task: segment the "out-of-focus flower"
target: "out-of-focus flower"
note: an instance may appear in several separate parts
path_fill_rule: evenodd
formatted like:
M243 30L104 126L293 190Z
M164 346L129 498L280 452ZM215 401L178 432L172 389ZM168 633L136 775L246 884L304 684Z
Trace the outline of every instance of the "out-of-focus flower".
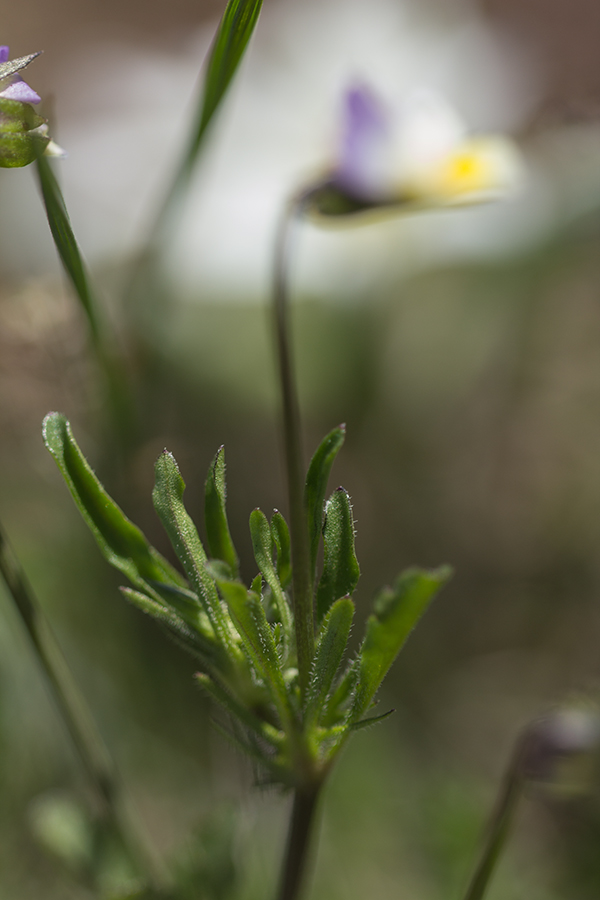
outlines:
M381 101L367 87L355 87L347 92L345 99L345 118L336 160L325 180L309 193L312 208L323 216L342 216L362 211L391 207L399 210L472 204L494 199L514 189L521 179L523 167L519 152L511 140L502 136L470 136L458 115L440 96L428 91L416 91L405 104L396 127Z
M36 114L31 105L39 103L41 99L20 76L19 72L31 63L40 54L36 53L9 61L9 47L2 45L0 49L0 167L23 167L33 162L38 154L43 151L45 155L61 157L65 155L63 150L49 138L46 120Z
M570 786L584 787L585 776L589 774L586 770L586 765L598 759L600 748L600 717L596 708L581 705L560 708L531 723L522 735L518 760L519 773L522 777L535 782L554 782L563 788L567 785L560 785L561 775L566 775L560 771L567 763L584 763L579 774L574 770L569 772Z

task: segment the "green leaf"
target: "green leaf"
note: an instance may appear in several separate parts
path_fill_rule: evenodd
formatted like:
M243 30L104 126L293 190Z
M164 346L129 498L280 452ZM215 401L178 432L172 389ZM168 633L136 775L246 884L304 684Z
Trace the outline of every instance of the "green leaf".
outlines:
M324 550L324 560L323 571L317 589L317 621L321 620L333 602L341 597L352 594L360 577L360 571L354 548L354 524L350 499L344 488L340 487L332 495L326 504L323 530Z
M186 584L182 576L150 545L140 529L131 522L106 492L83 455L74 438L68 420L60 413L49 413L43 421L43 434L45 445L54 458L80 511L108 562L124 574L134 585L151 594L155 594L153 582L185 588Z
M205 673L197 673L195 677L200 686L208 693L210 697L236 718L247 728L260 736L276 747L281 743L281 736L273 727L264 722L220 684Z
M40 186L50 228L59 256L87 318L95 342L99 343L101 329L97 306L82 257L74 235L61 191L47 158L41 154L37 156L37 169Z
M207 535L207 542L210 554L213 558L225 561L230 568L233 578L237 577L239 562L230 534L226 512L226 492L224 447L221 445L209 469L205 485L205 523Z
M346 597L336 601L331 607L323 624L319 641L317 646L310 684L307 694L306 719L307 723L313 723L317 721L345 653L355 608L350 598Z
M215 37L210 54L205 79L202 103L187 157L187 164L189 168L193 165L207 128L220 104L243 56L258 19L263 0L229 0Z
M292 578L291 553L290 536L287 524L283 516L278 510L274 510L271 522L271 530L277 553L277 575L281 585L284 590L290 585Z
M375 600L374 613L368 620L365 638L360 650L358 681L351 719L357 721L368 708L376 692L404 643L433 598L448 580L451 575L451 567L443 566L436 570L428 571L414 568L406 571L399 576L393 588L384 588Z
M222 669L226 664L226 659L221 648L216 643L212 635L203 634L196 627L192 627L180 615L139 591L121 586L121 592L133 605L165 627L178 644L198 658L206 669Z
M214 578L227 605L234 624L242 640L252 664L270 692L283 723L290 721L290 708L275 641L259 596L245 587L241 582L228 579L221 565L210 562L207 567Z
M350 729L354 731L369 727L382 722L395 712L395 709L391 709L383 714L363 719L350 725Z
M263 512L259 509L254 509L250 516L250 529L255 559L260 570L272 592L279 618L284 628L284 632L288 640L292 639L293 626L290 608L281 586L273 561L273 555L275 544L269 523Z
M206 567L206 555L196 528L183 503L185 484L172 453L164 451L158 459L155 468L155 485L152 496L154 505L184 570L206 613L220 643L236 656L235 650L224 613L219 600L215 584Z
M319 543L322 529L324 513L324 504L328 478L335 458L345 440L345 425L342 424L330 432L323 440L312 458L307 475L305 489L305 504L309 534L310 572L313 579L315 570Z

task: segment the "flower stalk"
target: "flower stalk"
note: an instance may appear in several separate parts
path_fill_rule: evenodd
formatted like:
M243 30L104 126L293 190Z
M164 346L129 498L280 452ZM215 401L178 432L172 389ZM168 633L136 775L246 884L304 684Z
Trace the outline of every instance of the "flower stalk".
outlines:
M281 390L283 437L291 537L293 601L300 690L303 698L306 694L312 660L314 655L314 619L308 529L304 498L304 471L300 407L291 346L289 316L289 275L293 233L307 201L307 194L303 192L292 198L284 210L277 232L275 247L273 291L273 310Z

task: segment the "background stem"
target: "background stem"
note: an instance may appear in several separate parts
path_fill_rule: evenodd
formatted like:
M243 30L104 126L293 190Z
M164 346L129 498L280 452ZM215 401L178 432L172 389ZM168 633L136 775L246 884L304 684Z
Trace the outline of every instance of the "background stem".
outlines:
M464 900L481 900L486 891L499 858L504 848L519 800L522 794L524 779L522 763L523 745L519 742L510 764L498 797L496 808L494 812L481 858L466 893Z
M277 900L297 900L307 873L308 864L310 857L310 841L314 823L320 788L319 784L297 789L294 795L293 806L281 879Z
M293 227L302 213L306 202L306 194L302 193L291 199L282 216L276 237L274 267L273 304L282 399L284 454L287 480L291 541L293 600L300 688L303 697L306 692L314 650L314 620L310 572L308 530L304 500L304 469L302 445L300 409L289 334L289 306L288 297L289 265Z
M146 849L144 841L132 834L131 823L125 821L120 802L122 793L115 765L69 669L51 628L0 525L0 570L16 608L32 642L37 657L43 670L62 719L65 725L93 792L98 817L115 831L132 859L153 886L157 887L162 879L155 858Z

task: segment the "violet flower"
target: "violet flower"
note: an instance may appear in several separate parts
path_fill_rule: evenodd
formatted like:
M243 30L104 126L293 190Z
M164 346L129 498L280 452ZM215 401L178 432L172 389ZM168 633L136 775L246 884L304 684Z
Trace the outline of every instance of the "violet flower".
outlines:
M343 124L335 161L328 175L309 195L312 209L323 216L342 216L362 211L390 208L400 211L478 203L497 198L511 191L522 179L523 165L518 150L510 139L497 135L470 136L458 115L440 96L428 91L417 91L408 97L396 122L376 95L366 86L351 88L345 95Z
M44 155L61 157L66 154L49 136L46 120L35 113L31 104L40 103L40 97L21 77L19 72L31 63L40 53L35 53L10 61L8 46L0 45L0 167L22 167L31 164L42 151Z

